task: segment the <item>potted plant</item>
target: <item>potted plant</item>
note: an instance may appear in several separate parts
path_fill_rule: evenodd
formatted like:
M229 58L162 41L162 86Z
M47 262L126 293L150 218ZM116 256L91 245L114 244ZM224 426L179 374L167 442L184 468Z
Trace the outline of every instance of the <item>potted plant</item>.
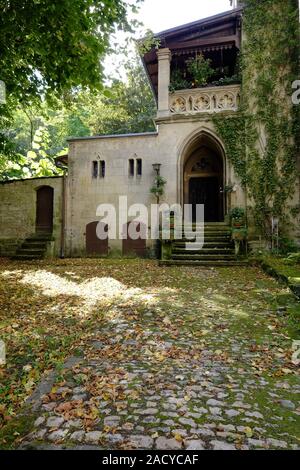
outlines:
M178 90L182 90L191 88L191 83L187 80L184 78L182 70L176 69L172 71L171 78L171 82L169 88L169 92L173 93Z
M214 70L210 66L212 60L204 58L203 54L199 54L194 58L188 59L186 62L187 68L192 77L194 81L193 85L196 87L201 87L207 85L208 79L214 74Z
M239 207L236 207L232 209L230 213L231 221L232 226L235 227L239 228L245 225L245 211L244 209Z

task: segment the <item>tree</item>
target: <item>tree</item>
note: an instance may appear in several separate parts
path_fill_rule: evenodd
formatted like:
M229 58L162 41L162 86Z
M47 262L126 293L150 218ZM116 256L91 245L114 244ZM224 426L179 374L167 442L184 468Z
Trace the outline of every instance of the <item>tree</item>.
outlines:
M131 26L127 19L127 7L135 9L140 0L130 3L123 0L62 0L50 2L49 0L0 0L1 15L0 20L0 63L1 79L5 82L8 95L12 95L23 103L30 103L32 99L54 93L58 96L62 96L75 87L88 88L100 88L103 77L102 59L109 49L109 36L117 29L130 30Z
M103 134L137 133L155 130L153 119L155 115L155 103L149 83L138 57L126 64L127 76L125 80L114 80L111 85L95 92L84 90L77 92L73 97L73 101L66 103L62 100L52 99L51 106L45 100L38 106L17 106L11 123L6 123L7 129L6 136L15 143L15 153L4 159L0 168L0 179L23 178L35 176L45 176L56 173L56 169L53 164L53 159L58 153L67 151L67 138L72 136L76 137Z
M8 100L6 104L0 104L0 169L8 166L4 159L18 159L17 150L12 143L10 132L15 112L21 105L30 122L30 114L28 108L38 106L43 100L51 101L54 97L66 100L79 90L84 89L100 90L103 85L103 58L110 49L109 44L110 35L116 30L131 31L136 22L127 20L128 11L136 11L137 7L143 0L133 0L129 2L122 0L61 0L57 1L41 0L0 0L0 79L5 83ZM36 129L31 121L31 142Z
M89 114L86 121L85 121L93 134L112 134L135 133L151 131L155 130L153 119L156 111L154 97L144 70L137 56L135 60L128 62L126 65L127 76L125 81L119 80L114 80L110 88L103 94L98 94L97 98L93 99L90 94Z

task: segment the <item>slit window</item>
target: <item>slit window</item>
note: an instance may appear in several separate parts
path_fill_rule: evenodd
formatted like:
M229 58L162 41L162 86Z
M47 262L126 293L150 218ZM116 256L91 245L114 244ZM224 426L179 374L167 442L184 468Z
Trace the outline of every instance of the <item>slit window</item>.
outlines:
M142 161L141 159L137 159L136 161L137 175L137 176L141 177L139 176L142 176Z
M104 178L105 176L106 168L105 161L100 161L100 178Z
M129 171L129 177L134 177L134 159L130 159L129 162L128 173Z
M93 178L97 178L98 176L98 161L93 161L92 164L92 176Z

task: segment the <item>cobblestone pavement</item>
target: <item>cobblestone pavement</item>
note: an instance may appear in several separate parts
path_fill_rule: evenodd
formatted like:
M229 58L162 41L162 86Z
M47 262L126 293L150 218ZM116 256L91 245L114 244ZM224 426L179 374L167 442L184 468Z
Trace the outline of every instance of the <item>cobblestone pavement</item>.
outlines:
M283 294L289 296L286 290L255 268L225 269L199 269L177 268L166 273L168 281L163 285L156 281L151 285L151 272L146 288L133 291L131 297L116 297L106 308L103 320L88 343L83 346L82 357L71 357L62 369L46 377L29 401L36 416L33 431L22 441L21 448L132 449L155 449L168 450L183 449L198 450L297 449L299 445L299 385L296 368L291 361L291 341L286 329L287 321L284 308L278 307L277 296Z

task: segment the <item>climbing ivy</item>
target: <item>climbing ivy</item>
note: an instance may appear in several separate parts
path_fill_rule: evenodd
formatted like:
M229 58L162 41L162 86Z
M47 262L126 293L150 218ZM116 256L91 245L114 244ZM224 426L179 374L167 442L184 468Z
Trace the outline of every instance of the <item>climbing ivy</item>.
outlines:
M241 59L242 73L242 96L241 111L235 116L215 116L214 123L224 141L228 157L248 194L249 204L253 209L254 220L261 233L267 234L270 216L280 217L282 227L288 220L289 213L294 209L290 207L297 177L296 160L299 149L300 124L299 113L299 106L293 106L291 96L293 91L292 82L299 77L299 33L298 0L246 0L243 18L243 29L244 39Z

